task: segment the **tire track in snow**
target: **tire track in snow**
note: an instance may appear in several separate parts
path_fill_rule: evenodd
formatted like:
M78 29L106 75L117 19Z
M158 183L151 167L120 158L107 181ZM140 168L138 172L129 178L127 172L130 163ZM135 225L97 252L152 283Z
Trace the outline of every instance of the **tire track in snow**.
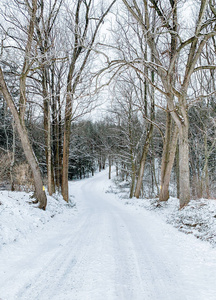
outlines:
M125 254L120 257L127 258L130 263L128 270L131 270L131 276L134 288L131 289L131 297L128 299L145 299L156 300L160 299L169 300L167 299L173 300L173 296L175 293L175 300L179 300L186 299L186 295L182 291L182 286L180 286L172 270L167 264L167 257L163 258L163 251L157 247L157 251L156 253L153 246L154 244L152 237L148 232L148 228L144 227L145 221L141 224L137 223L136 218L131 225L130 222L130 217L128 220L127 213L123 215L119 215L119 221L122 225L117 227L122 228L117 234L117 236L123 236L122 243L124 244L119 246L120 249L125 249ZM122 245L128 245L126 249ZM145 237L145 242L143 242L143 237ZM129 277L128 284L130 281Z
M85 221L81 220L81 225L77 227L75 234L73 232L70 236L70 232L68 229L66 234L67 238L65 243L65 239L60 241L60 246L56 249L54 249L55 255L49 258L48 263L43 264L43 262L39 263L43 265L44 266L39 272L30 279L31 284L24 285L21 291L17 294L17 299L38 299L42 300L53 299L57 290L58 292L63 289L65 285L71 284L71 289L73 289L73 286L71 282L67 282L67 278L77 264L78 269L79 268L84 256L86 255L86 251L81 250L83 243L83 238L87 244L91 239L91 235L88 229L89 220L86 216L83 220ZM86 232L85 236L80 236L80 232ZM49 254L45 253L45 258L42 260L46 260L46 258Z
M118 242L114 245L115 249L115 259L117 268L115 273L116 281L116 292L119 299L143 299L144 290L143 288L143 284L141 276L140 268L133 250L133 246L130 234L127 229L127 226L118 213L114 213L115 221L113 224L114 240Z

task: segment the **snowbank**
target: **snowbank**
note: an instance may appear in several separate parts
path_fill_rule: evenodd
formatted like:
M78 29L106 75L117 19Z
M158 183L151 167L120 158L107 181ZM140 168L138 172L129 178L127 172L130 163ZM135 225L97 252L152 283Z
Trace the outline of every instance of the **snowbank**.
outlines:
M21 238L26 236L33 231L43 228L43 226L58 214L62 213L67 209L76 206L72 202L68 204L64 201L60 195L56 194L51 197L47 195L48 201L46 212L37 208L36 205L30 204L28 203L32 201L31 196L32 195L25 192L0 191L0 246L8 244L15 242Z
M171 197L167 202L158 202L158 199L135 199L137 198L128 199L129 191L127 183L120 183L114 179L114 182L109 188L107 192L118 194L118 199L126 205L132 206L137 209L141 207L142 208L153 211L160 217L168 223L171 224L179 230L187 234L191 234L200 239L204 241L211 242L212 246L216 247L216 200L202 199L194 200L190 201L189 205L180 210L179 209L179 199Z

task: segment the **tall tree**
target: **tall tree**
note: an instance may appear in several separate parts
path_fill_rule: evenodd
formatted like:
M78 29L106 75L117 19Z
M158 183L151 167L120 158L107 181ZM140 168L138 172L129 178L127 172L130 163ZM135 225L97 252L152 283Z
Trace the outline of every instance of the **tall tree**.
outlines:
M51 125L51 116L52 118L51 109L55 119L56 117L56 112L55 99L54 92L55 94L54 85L54 72L53 67L54 61L58 58L53 55L54 44L53 29L57 17L62 4L62 0L61 1L55 0L52 4L52 1L50 0L47 8L43 0L40 3L39 17L35 21L36 32L36 36L40 52L39 67L41 77L42 93L43 99L44 121L44 127L46 147L46 163L47 167L48 187L48 191L51 196L55 191L54 169L53 165L54 161L52 154L52 129L55 129ZM52 106L50 105L52 100ZM56 139L56 135L54 138Z
M68 201L69 198L68 193L68 174L69 152L70 138L71 126L71 122L74 112L73 108L75 97L75 93L80 82L84 71L88 62L91 53L100 27L103 23L104 19L112 7L116 0L112 1L108 8L98 16L92 15L92 11L94 10L94 4L92 0L84 1L78 0L76 5L74 18L73 19L73 47L71 55L69 58L70 62L68 69L67 81L66 102L65 110L64 127L63 157L62 180L62 194L65 201Z
M37 9L37 0L32 0L31 5L26 1L25 8L29 13L30 18L29 19L28 29L23 61L22 70L20 76L19 87L20 95L19 106L19 110L18 110L10 93L7 86L2 69L0 68L0 89L7 104L10 109L14 119L15 124L21 140L22 146L28 162L31 168L33 174L35 189L36 198L39 203L39 208L45 209L47 204L47 200L43 185L42 177L38 163L28 136L28 134L25 123L25 113L27 101L26 88L26 79L33 62L31 54L35 24Z
M160 3L154 0L143 0L143 6L137 1L122 0L130 13L142 29L149 47L152 51L154 58L154 62L145 61L145 59L139 59L139 63L146 65L149 69L154 69L160 79L161 84L157 86L157 90L165 97L168 109L178 129L179 135L179 146L180 196L180 208L184 207L190 200L189 160L188 135L189 124L188 117L188 92L194 71L202 71L204 68L198 65L200 56L204 47L208 42L211 37L215 36L215 19L209 19L207 23L204 19L209 1L203 0L198 4L198 14L196 14L196 20L194 24L193 32L188 38L188 32L185 34L181 21L181 16L179 10L180 1L175 0L164 3ZM159 41L156 44L151 24L151 10L156 12L160 26L157 33ZM210 24L213 24L213 30L207 31ZM180 58L180 54L184 58L185 64ZM134 66L136 61L129 64ZM164 43L166 36L168 43ZM141 12L144 11L144 17Z

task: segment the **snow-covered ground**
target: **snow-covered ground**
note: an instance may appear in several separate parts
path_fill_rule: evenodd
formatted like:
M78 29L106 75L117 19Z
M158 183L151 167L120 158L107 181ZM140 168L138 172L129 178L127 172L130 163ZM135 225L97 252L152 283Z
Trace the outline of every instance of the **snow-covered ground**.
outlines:
M36 205L29 204L32 200L36 200L31 198L32 193L18 192L4 191L0 191L0 248L5 245L17 242L19 239L24 238L36 230L40 230L44 228L46 223L48 222L58 214L62 214L66 210L71 208L75 208L75 204L72 199L68 205L57 192L53 197L48 196L48 203L46 211L38 209Z
M0 222L2 235L0 255L0 299L5 300L39 300L138 300L211 300L216 299L216 250L208 243L197 239L192 235L187 235L179 231L171 225L166 223L162 213L140 208L139 205L125 205L119 201L117 194L107 192L111 183L107 178L107 172L103 172L89 179L69 183L71 197L76 203L76 207L70 208L59 200L49 200L48 210L44 212L26 204L27 194L2 192L0 196Z
M158 199L135 199L137 198L128 199L129 191L128 183L115 180L115 185L110 185L107 192L118 194L118 200L123 204L135 207L137 209L143 209L153 211L166 222L173 225L175 227L186 234L191 234L195 236L195 237L204 241L208 241L214 247L216 247L216 199L203 199L191 200L187 206L180 210L179 207L179 199L172 197L166 202L158 202Z

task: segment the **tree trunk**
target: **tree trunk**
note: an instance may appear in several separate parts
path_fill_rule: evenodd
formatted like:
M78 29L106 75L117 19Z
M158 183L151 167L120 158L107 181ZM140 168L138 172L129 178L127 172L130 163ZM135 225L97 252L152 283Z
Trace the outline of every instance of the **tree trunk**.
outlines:
M205 195L207 199L210 199L211 197L209 185L209 178L208 167L206 167L205 172L205 191L206 195Z
M172 135L172 125L171 116L169 112L167 112L166 131L165 139L163 149L163 151L161 169L161 179L160 188L159 201L167 201L169 198L169 186L171 173L175 157L176 148L177 144L178 132L178 128L175 124Z
M129 198L133 198L134 194L135 183L136 175L136 169L135 164L133 158L132 159L132 174L131 178L132 177L131 181L131 185Z
M62 176L62 193L63 199L67 202L69 201L68 188L68 176L69 158L69 154L70 136L70 130L71 120L66 117L65 124L64 133L63 152L63 157Z
M100 172L101 172L102 167L101 160L101 156L98 160L99 173Z
M61 176L62 170L62 128L61 107L61 96L60 98L61 90L61 71L58 75L57 79L57 83L55 83L55 66L53 62L51 70L51 84L52 98L51 96L52 102L52 141L53 156L52 163L53 169L52 173L53 175L53 180L55 177L55 184L58 190L59 191L60 191L62 182Z
M157 198L158 196L160 192L160 191L157 179L156 172L155 162L155 158L153 158L153 171L154 181L156 186L157 192Z
M58 143L58 138L57 134L58 130L57 109L57 98L55 94L55 82L54 78L55 74L54 69L54 63L52 63L51 72L51 104L52 110L51 108L52 113L51 120L52 118L51 134L52 138L49 140L53 140L52 141L51 149L53 154L52 159L52 167L53 181L54 189L57 185L58 190L59 188L58 168L58 158L59 154Z
M54 192L55 194L55 189L54 174L52 162L52 156L51 139L51 126L50 111L50 107L48 103L48 119L47 136L47 168L48 186L48 190L50 197Z
M109 179L111 179L111 169L112 161L110 155L108 161L109 159Z
M210 198L209 182L208 165L209 153L210 155L211 151L208 153L207 135L205 134L204 138L205 154L205 160L203 169L202 174L201 181L202 193L201 197L203 197L203 191L205 191L204 196L208 198Z
M105 170L106 164L106 157L103 157L102 160L102 169Z
M118 178L119 173L118 166L118 160L116 163L116 175Z
M59 191L62 184L62 157L63 153L62 148L62 122L61 109L61 105L60 90L61 92L60 85L60 79L59 82L57 90L57 95L58 111L57 116L56 133L57 137L56 150L55 158L56 164L56 184L58 188Z
M179 131L179 165L180 185L180 209L187 205L189 203L190 199L190 191L189 170L189 157L188 136L188 131L189 127L188 120L185 120L181 127Z
M37 160L28 137L27 131L25 125L22 121L16 108L11 95L8 89L4 79L3 73L1 67L0 68L0 89L7 104L11 111L12 115L13 115L17 130L19 134L24 152L27 160L31 168L34 180L36 198L39 203L39 208L46 210L47 200L46 195L43 189L43 185L42 178Z
M46 145L45 149L46 159L47 170L48 188L49 195L51 195L56 192L55 191L54 175L52 163L52 159L51 138L51 128L50 107L50 95L48 91L48 76L46 66L42 65L42 84L43 94L44 114L44 128ZM42 60L43 64L45 64L46 63Z
M15 187L14 189L14 182L13 169L15 162L15 151L16 147L15 138L15 123L13 118L12 122L13 134L13 145L12 149L13 149L11 158L10 169L10 173L11 187L11 191L14 191Z
M180 193L179 178L180 180L179 171L179 147L177 142L176 153L176 164L175 168L176 174L176 181L177 193L177 197L179 200Z
M155 187L154 178L154 160L152 157L150 162L151 166L151 197L153 197L154 193L154 185Z
M149 147L153 132L153 126L151 123L150 128L147 134L146 140L144 145L141 159L140 164L139 170L138 173L138 177L135 190L134 196L137 198L139 198L142 185L142 183L144 172L145 164L148 151Z
M126 167L123 161L121 163L121 181L124 181L125 179L126 170L125 172L126 168Z

